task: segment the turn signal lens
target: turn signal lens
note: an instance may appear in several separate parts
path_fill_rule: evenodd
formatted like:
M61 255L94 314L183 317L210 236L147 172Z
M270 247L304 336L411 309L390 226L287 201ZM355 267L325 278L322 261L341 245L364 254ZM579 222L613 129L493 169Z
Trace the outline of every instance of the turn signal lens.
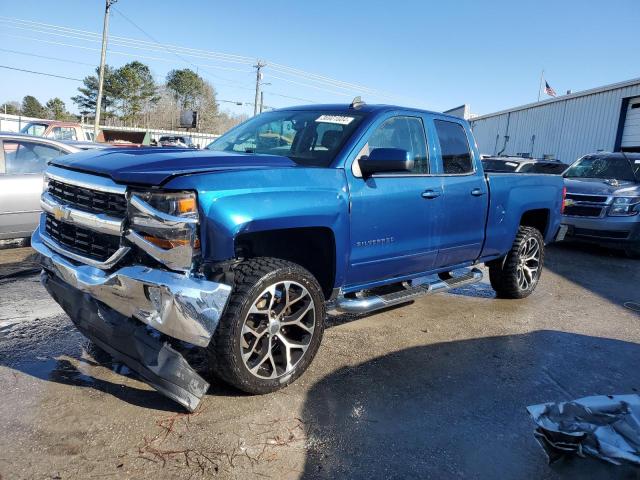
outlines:
M183 214L190 214L197 213L196 199L193 197L188 197L184 198L177 199L177 209L178 213Z
M191 241L186 239L169 239L161 238L149 235L144 235L143 238L149 242L160 248L167 250L178 247L182 246L193 246L194 249L199 249L200 245L199 239L195 239L192 245Z

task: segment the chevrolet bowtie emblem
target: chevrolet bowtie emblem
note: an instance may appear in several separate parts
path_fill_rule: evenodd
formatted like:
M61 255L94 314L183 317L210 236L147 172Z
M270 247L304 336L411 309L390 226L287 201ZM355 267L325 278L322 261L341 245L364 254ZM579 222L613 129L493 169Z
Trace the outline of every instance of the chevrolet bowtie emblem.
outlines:
M61 220L65 218L67 214L66 208L58 206L53 207L53 214L56 220Z

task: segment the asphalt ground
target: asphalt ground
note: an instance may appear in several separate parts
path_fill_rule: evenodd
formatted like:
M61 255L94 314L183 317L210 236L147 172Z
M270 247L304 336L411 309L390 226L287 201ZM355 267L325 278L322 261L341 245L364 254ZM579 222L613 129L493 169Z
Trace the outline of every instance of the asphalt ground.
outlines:
M640 262L597 248L561 245L548 247L545 270L535 294L520 301L495 299L488 282L431 297L369 316L329 318L322 346L309 371L290 387L270 395L249 396L215 381L197 412L188 415L86 341L40 285L30 248L0 250L0 478L329 478L333 479L412 478L550 479L579 478L640 478L639 471L588 459L567 459L550 466L533 436L533 426L525 406L598 394L623 394L640 392L640 314L623 306L627 302L640 302ZM198 352L193 353L192 363L202 366Z

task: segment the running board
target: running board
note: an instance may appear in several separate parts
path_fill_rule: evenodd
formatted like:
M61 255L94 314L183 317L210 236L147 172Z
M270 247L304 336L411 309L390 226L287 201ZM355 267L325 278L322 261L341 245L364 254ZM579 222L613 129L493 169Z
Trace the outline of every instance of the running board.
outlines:
M445 280L439 280L429 283L424 283L404 290L383 295L374 295L358 298L347 298L342 295L338 296L335 300L327 305L327 312L332 315L348 313L367 313L404 303L411 301L419 297L453 289L466 285L480 282L483 277L481 270L474 268L465 273Z

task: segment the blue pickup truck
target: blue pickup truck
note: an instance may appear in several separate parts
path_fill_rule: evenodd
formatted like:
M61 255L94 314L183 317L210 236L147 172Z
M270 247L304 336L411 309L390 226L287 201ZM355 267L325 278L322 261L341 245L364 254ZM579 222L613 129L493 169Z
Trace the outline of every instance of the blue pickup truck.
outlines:
M257 394L275 391L297 379L311 363L320 345L326 313L365 313L407 302L424 295L480 281L483 272L475 266L487 264L491 283L500 298L525 298L535 289L540 277L546 244L562 234L563 179L559 176L499 173L486 176L468 123L458 118L421 110L356 102L349 105L314 105L271 111L253 118L217 139L204 152L185 149L124 149L90 152L54 159L46 171L40 224L31 241L41 257L43 285L88 338L132 369L157 390L193 411L210 385L185 359L184 347L206 349L212 375L244 391Z

